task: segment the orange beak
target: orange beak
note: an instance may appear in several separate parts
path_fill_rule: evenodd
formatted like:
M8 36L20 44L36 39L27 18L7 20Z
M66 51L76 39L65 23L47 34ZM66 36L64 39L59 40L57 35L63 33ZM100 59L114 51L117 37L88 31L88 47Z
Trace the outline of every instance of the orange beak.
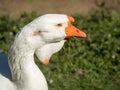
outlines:
M85 38L86 36L86 34L71 24L71 22L74 22L74 18L70 16L68 16L68 21L69 19L68 24L68 28L67 26L65 33L66 31L66 39L73 37L78 37Z

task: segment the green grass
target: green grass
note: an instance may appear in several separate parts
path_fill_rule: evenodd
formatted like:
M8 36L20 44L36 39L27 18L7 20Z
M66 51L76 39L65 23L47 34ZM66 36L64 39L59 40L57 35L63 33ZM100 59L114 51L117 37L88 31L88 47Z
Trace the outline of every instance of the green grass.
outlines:
M101 10L93 12L86 16L78 15L74 16L76 21L75 21L74 25L83 30L87 34L87 38L86 39L82 39L74 38L66 42L64 46L61 51L53 56L49 65L42 65L37 59L36 62L41 69L45 76L48 82L50 90L120 90L120 14L116 12L107 10L105 9L101 9ZM17 31L26 24L38 16L35 14L27 15L29 14L22 14L20 18L15 20L10 18L8 17L10 16L0 16L0 50L4 51L6 54L9 47L9 44L11 40Z

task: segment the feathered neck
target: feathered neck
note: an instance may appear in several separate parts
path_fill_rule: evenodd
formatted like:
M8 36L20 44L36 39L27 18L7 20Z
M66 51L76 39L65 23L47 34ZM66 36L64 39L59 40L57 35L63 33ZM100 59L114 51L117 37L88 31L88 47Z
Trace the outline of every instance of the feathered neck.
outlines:
M13 82L17 85L18 89L19 90L19 89L22 90L48 90L47 84L46 80L44 76L37 66L34 61L34 52L35 50L30 48L30 47L26 44L24 39L20 39L20 38L16 36L16 39L13 41L9 51L8 58L9 56L9 64L11 71L12 74L12 78Z

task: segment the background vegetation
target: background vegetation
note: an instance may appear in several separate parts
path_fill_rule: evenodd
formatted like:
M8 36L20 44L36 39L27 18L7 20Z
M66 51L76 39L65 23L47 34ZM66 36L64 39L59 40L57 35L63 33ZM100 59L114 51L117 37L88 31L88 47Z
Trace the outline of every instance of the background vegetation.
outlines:
M86 16L76 15L74 16L76 20L74 24L79 28L80 28L87 33L87 38L85 39L80 39L74 38L66 42L62 50L58 53L57 53L53 56L51 61L49 65L42 65L37 59L36 62L38 65L42 70L44 74L47 79L49 85L49 89L52 90L120 90L120 14L116 12L112 11L109 11L105 9L102 9L97 11L93 12ZM9 47L10 43L11 40L18 30L36 17L39 16L34 13L30 15L23 13L20 18L16 19L12 19L7 16L0 16L0 50L6 53Z

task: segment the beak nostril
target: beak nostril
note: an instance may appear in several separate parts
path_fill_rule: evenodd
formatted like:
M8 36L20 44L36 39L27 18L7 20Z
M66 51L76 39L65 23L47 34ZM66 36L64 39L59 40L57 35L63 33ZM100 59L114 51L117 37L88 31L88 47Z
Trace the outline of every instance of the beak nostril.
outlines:
M79 30L76 30L77 33L79 33Z

